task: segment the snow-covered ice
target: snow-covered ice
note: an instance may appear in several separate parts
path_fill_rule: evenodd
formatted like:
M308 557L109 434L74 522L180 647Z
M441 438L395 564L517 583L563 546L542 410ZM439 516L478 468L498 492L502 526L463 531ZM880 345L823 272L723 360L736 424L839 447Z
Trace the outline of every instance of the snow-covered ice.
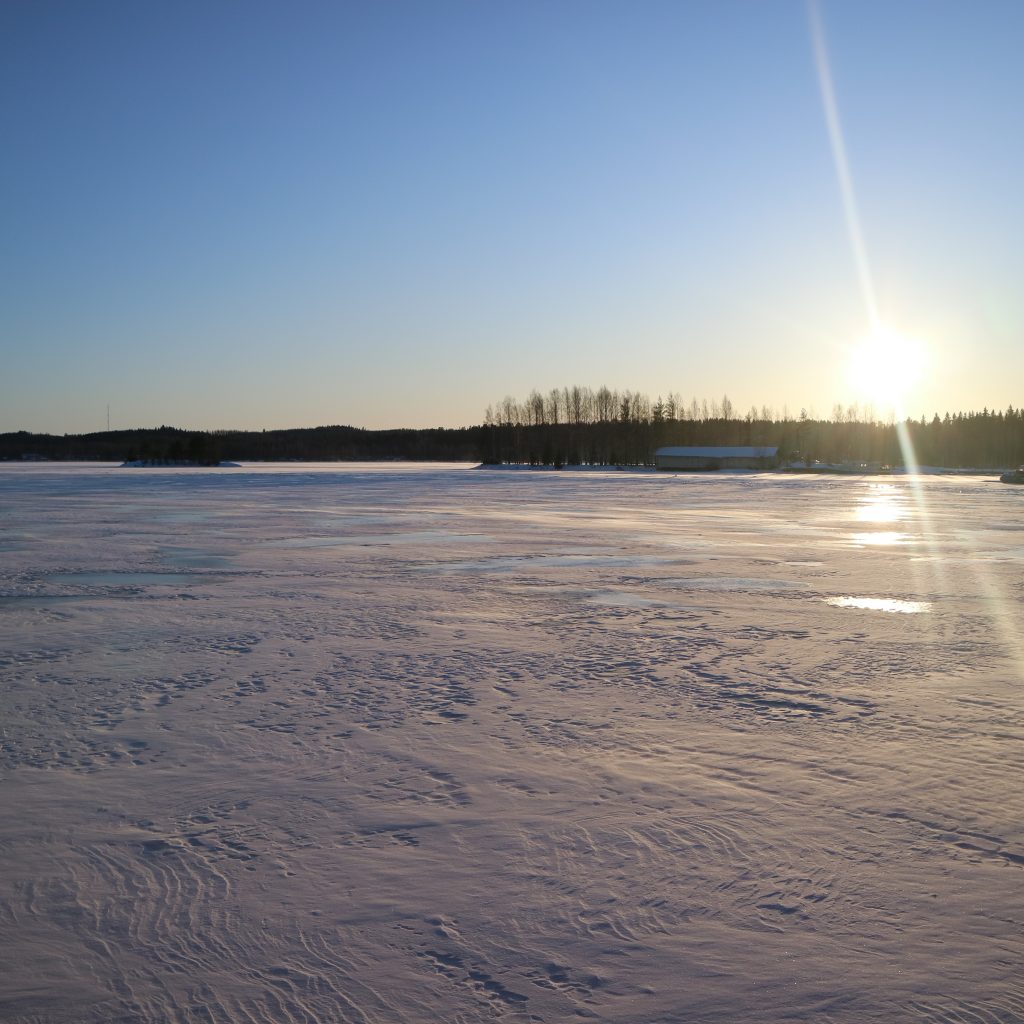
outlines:
M509 473L440 466L307 466L137 470L38 464L0 466L0 780L0 1019L9 1022L361 1022L712 1022L1024 1022L1024 492L980 478L836 478L809 476Z

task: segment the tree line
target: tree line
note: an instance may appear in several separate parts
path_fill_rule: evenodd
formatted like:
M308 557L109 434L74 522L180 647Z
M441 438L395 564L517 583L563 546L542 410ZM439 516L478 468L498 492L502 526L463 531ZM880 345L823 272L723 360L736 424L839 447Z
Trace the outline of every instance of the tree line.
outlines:
M220 461L354 461L369 460L454 461L542 465L653 465L653 453L659 446L719 445L777 446L781 462L812 466L816 463L901 467L906 459L900 437L909 438L919 464L956 468L1007 468L1024 464L1024 408L936 415L929 419L881 422L869 408L835 406L830 417L820 418L804 409L794 414L764 406L739 413L728 398L684 402L676 393L653 400L639 392L574 386L529 395L522 402L509 397L487 409L482 424L460 428L368 430L347 425L260 431L192 431L168 426L61 436L20 432L0 434L0 459L42 458L56 460L115 461L149 459L211 464Z
M738 411L727 395L715 400L693 399L686 403L676 392L652 400L641 392L573 386L542 393L534 390L522 401L508 396L485 411L481 457L484 462L547 465L652 465L654 451L661 446L741 445L778 447L780 462L812 466L816 463L902 467L908 459L902 441L909 440L918 464L957 468L998 468L1024 463L1024 408L936 415L931 420L881 421L870 407L835 405L829 417L821 418L803 408L793 415L785 408L778 412L768 405Z
M154 460L210 465L222 461L365 461L399 459L426 461L479 461L480 428L452 428L369 430L348 426L333 426L257 431L226 430L198 431L165 426L62 436L21 432L0 434L0 459L42 458L50 460L97 461Z

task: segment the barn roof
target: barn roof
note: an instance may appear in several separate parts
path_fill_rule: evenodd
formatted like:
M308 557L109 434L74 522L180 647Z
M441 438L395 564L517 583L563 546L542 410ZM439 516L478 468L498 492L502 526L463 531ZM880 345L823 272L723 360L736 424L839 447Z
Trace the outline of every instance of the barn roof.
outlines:
M663 447L655 450L655 456L670 457L728 458L771 458L776 456L778 450L777 446L699 446L695 447Z

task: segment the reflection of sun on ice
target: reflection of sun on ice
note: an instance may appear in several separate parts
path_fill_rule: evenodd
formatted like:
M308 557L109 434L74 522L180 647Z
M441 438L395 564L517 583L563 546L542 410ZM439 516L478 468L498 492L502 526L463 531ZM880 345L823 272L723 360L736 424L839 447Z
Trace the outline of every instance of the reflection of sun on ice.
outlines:
M850 384L861 399L890 406L899 414L909 393L923 378L927 362L927 350L921 342L885 326L879 326L857 344L851 351L848 372Z
M907 518L908 514L903 496L890 486L873 488L854 511L854 518L860 522L884 524L899 522Z

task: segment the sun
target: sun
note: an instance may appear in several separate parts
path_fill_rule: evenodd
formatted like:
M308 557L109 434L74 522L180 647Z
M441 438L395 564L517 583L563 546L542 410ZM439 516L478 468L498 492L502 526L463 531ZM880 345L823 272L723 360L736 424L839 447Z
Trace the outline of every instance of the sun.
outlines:
M887 326L879 326L859 341L850 351L847 373L850 386L859 400L892 408L900 416L903 412L903 407L910 393L923 379L928 363L928 350L922 342Z

